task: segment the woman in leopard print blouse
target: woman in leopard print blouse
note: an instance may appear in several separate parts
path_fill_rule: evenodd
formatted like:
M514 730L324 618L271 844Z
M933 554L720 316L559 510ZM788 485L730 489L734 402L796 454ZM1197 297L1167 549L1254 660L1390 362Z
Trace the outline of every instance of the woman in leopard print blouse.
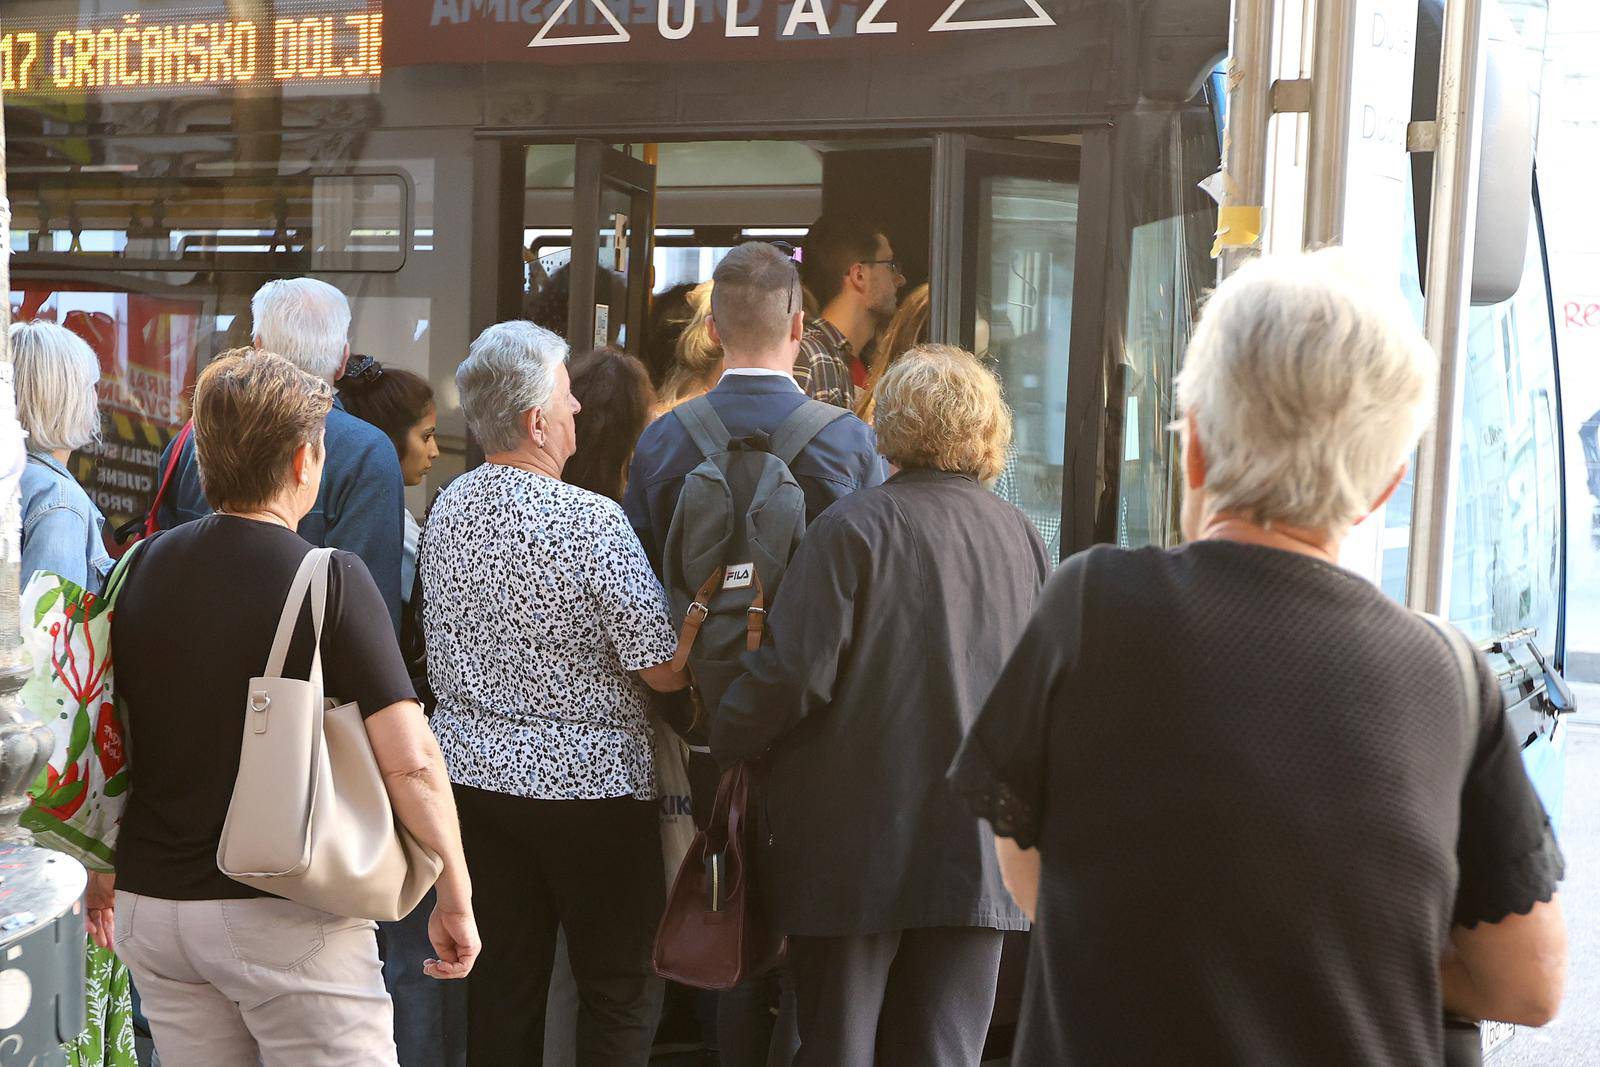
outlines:
M476 341L456 376L467 421L486 452L486 462L445 489L434 506L420 553L429 673L439 703L432 721L454 783L484 949L469 987L469 1047L472 1063L513 1063L543 1045L544 1011L557 926L565 928L580 995L579 1047L585 1062L646 1064L657 996L649 959L654 930L663 905L662 864L650 730L645 715L646 688L681 690L687 678L670 664L675 646L665 596L618 504L560 480L576 441L565 342L527 321L490 326Z

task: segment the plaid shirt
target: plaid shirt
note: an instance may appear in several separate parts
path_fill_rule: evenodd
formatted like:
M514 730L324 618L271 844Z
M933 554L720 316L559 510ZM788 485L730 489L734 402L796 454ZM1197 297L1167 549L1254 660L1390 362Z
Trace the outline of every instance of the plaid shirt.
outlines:
M848 340L834 325L819 316L809 323L803 336L794 369L794 376L802 391L812 398L850 410L855 408L855 385L851 370L856 357Z

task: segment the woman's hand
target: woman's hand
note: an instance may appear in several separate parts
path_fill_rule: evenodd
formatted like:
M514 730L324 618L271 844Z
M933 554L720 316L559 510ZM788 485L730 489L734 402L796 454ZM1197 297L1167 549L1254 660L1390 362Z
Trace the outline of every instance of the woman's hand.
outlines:
M669 660L664 663L642 669L636 673L653 690L662 693L670 693L679 691L687 687L691 680L687 669L679 669Z
M437 979L464 979L471 970L481 947L474 916L470 911L448 911L437 905L429 918L429 939L439 958L425 961L424 972Z
M98 947L109 950L113 947L115 935L114 916L115 873L90 872L85 897L86 928L90 937Z

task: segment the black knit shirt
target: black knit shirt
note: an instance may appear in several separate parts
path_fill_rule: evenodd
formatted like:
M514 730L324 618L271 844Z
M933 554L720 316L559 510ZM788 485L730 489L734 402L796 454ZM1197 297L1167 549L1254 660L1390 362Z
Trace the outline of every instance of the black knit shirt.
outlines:
M1452 922L1496 921L1551 897L1563 865L1506 723L1498 687L1479 657L1480 720L1470 724L1462 674L1443 636L1350 572L1294 553L1212 540L1171 551L1097 549L1068 561L1047 585L1034 618L955 763L952 781L998 832L1041 850L1042 874L1016 1064L1438 1064L1442 1043L1439 962Z

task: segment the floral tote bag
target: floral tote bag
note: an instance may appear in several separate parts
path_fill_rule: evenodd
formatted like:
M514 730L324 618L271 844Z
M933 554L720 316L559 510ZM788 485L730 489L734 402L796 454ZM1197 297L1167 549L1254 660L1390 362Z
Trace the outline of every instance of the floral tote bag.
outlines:
M129 782L129 756L125 728L116 700L110 633L116 598L139 546L135 545L117 564L102 595L95 595L56 574L40 571L29 582L20 597L24 660L31 674L18 696L34 718L50 727L57 741L48 765L29 789L32 804L21 820L41 846L73 856L93 871L110 871Z

